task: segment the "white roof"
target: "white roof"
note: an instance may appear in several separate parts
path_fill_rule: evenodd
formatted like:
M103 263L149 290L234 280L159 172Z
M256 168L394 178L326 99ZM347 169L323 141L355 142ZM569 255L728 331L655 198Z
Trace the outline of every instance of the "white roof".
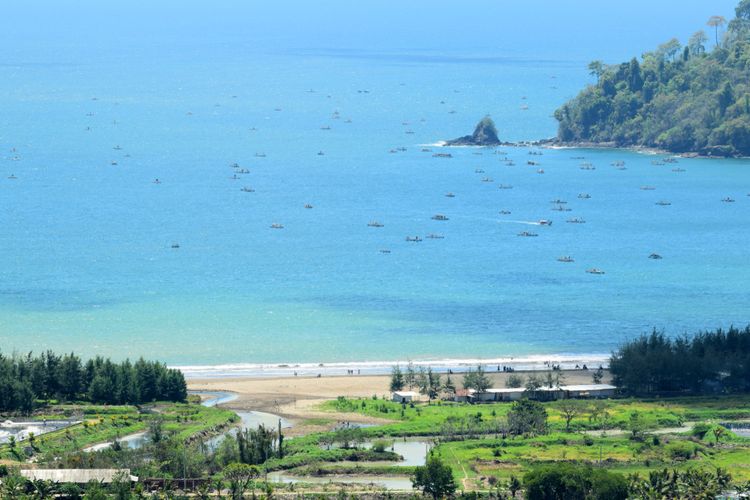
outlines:
M524 388L490 388L492 389L487 389L486 393L517 393L524 392L527 390Z
M50 481L58 483L73 483L84 484L94 480L106 483L111 483L116 476L123 474L132 481L137 481L138 478L130 475L130 469L24 469L19 472L22 476L30 480L41 480Z
M612 390L616 389L616 386L605 384L582 384L580 385L568 385L559 387L561 390L574 391L584 391L607 390Z
M418 397L419 393L411 391L394 391L394 393L392 394L402 397L410 397L408 396L414 397Z

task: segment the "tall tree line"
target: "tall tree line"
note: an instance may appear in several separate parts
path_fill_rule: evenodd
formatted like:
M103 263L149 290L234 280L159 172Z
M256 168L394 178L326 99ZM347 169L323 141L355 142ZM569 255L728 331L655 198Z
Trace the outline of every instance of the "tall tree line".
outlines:
M743 329L732 327L727 330L720 329L695 335L670 338L663 333L655 331L625 343L611 356L610 367L614 383L623 390L632 394L707 393L722 392L737 393L750 391L750 326Z
M163 363L141 359L133 363L128 360L119 363L98 356L85 362L73 353L61 355L48 351L39 355L5 355L0 351L0 412L31 412L37 400L82 401L107 404L136 404L158 400L183 401L187 398L186 382L182 373L178 370L168 368Z

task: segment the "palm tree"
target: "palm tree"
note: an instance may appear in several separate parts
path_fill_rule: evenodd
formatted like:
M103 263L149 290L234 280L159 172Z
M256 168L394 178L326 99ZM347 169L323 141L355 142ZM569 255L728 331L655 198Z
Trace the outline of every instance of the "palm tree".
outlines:
M723 16L715 15L716 16L711 16L707 22L707 25L715 28L715 42L717 47L719 46L718 37L718 29L726 24L726 20Z

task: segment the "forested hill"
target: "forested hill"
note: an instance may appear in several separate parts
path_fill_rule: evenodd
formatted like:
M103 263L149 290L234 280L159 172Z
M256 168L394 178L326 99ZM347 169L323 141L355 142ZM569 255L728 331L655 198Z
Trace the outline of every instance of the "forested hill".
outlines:
M692 152L712 156L750 156L750 0L742 0L736 8L736 18L728 22L722 16L713 16L708 20L709 34L698 30L683 47L675 38L663 44L655 51L619 65L607 66L599 61L592 62L588 67L598 80L554 113L559 122L558 141L565 143L594 143L625 147L636 146L658 148L678 153Z

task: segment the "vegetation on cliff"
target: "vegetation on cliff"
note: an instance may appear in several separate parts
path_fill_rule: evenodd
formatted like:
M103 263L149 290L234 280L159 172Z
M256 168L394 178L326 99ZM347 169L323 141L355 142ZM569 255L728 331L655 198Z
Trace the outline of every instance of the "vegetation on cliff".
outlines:
M657 50L618 65L608 66L599 61L592 62L588 68L598 80L554 113L559 123L558 140L564 143L589 142L624 147L637 146L659 148L679 153L693 152L714 156L750 156L750 0L742 0L736 8L736 18L727 23L722 16L712 16L706 24L714 30L712 42L704 31L695 32L684 47L675 38L659 46Z

